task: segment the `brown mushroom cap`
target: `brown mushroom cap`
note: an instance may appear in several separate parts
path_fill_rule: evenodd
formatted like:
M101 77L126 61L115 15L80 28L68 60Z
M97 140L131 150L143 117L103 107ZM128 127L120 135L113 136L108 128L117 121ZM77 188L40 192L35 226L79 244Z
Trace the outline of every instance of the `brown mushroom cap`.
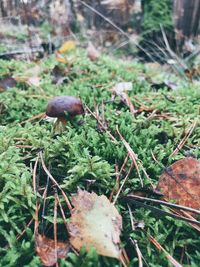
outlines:
M72 117L79 115L84 113L83 105L81 101L77 98L72 96L57 96L59 97L54 97L53 99L49 101L46 111L46 115L50 117L57 117L57 118L61 117L65 117L65 113L67 113Z

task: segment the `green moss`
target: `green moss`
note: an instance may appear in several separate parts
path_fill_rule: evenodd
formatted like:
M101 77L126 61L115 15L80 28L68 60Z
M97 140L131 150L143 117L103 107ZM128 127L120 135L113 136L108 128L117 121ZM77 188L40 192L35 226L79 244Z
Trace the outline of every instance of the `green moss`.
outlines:
M169 166L174 160L183 157L182 153L190 151L200 158L199 146L200 142L200 128L196 127L183 148L174 158L168 158L182 138L186 130L199 116L199 109L200 91L194 86L178 81L180 87L175 91L168 91L164 88L156 92L152 90L148 80L141 79L141 76L153 77L153 73L142 65L135 63L127 63L104 56L97 62L90 62L83 51L76 50L73 62L67 75L67 83L57 86L52 83L51 71L56 64L63 66L52 56L40 62L41 70L41 86L37 87L20 84L0 94L0 100L6 108L0 116L0 201L0 266L39 266L39 261L34 251L33 224L29 226L19 241L17 237L34 215L36 201L32 186L33 169L38 152L42 152L45 163L51 173L69 197L76 192L78 187L109 196L115 183L116 169L116 163L121 167L126 156L127 152L116 131L117 124L122 135L130 145L139 158L139 167L144 186L156 184L165 166ZM133 209L135 220L144 220L146 231L155 237L174 258L179 261L181 252L186 244L189 262L193 266L197 265L199 256L198 252L200 244L197 232L187 224L167 217L157 217L148 210L140 209ZM108 129L115 137L118 142L113 142L109 136L98 124L95 118L88 112L84 118L79 117L73 122L69 122L61 134L53 134L52 123L45 120L33 120L29 122L21 123L46 110L48 98L56 95L70 95L79 96L94 113L98 106L99 113ZM131 260L130 267L138 264L137 254L129 241L129 236L137 240L143 256L150 266L168 266L168 262L162 253L157 251L144 232L139 230L132 231L130 217L124 197L127 193L141 188L141 182L135 169L133 169L117 201L117 206L123 218L122 246L125 246ZM115 102L110 101L112 96L110 89L117 83L123 81L129 81L133 83L133 88L129 93L132 103L138 108L140 102L150 108L158 110L157 114L143 112L133 116L125 105L121 103L118 97ZM68 259L61 261L60 266L122 266L115 260L98 256L94 250L86 254L83 249L79 258L71 252ZM52 229L54 198L54 192L50 181L44 223L40 225L40 230L51 236ZM18 76L34 65L21 61L0 61L0 73L4 75L6 69ZM39 203L43 203L42 196L43 190L47 183L47 177L39 161L37 172L38 193L37 198ZM58 211L58 238L66 238L61 215ZM167 142L163 142L158 137L160 132L165 132L168 137ZM69 213L63 200L62 195L58 192L67 217ZM130 159L120 180L122 182L131 163ZM155 163L152 157L153 153L160 164ZM187 264L187 257L185 256L182 263ZM39 216L41 222L42 216L40 211ZM148 176L144 174L143 169L147 172Z
M143 29L142 35L144 35L159 31L160 31L160 25L162 25L165 29L172 30L172 1L170 0L161 0L163 1L155 0L147 0L149 1L144 1L144 10L143 14L144 14L142 25L142 31Z

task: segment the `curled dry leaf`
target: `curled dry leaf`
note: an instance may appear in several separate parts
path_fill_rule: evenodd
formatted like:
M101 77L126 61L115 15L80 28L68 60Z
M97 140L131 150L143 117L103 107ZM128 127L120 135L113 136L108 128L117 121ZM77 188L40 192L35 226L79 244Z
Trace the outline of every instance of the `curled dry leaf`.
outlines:
M97 60L100 56L100 53L94 46L90 41L87 48L87 55L90 60L93 61Z
M165 170L161 176L158 183L157 188L158 190L162 191L166 200L176 200L177 204L186 206L197 209L200 209L200 161L191 157L187 157L177 161Z
M55 241L52 239L50 239L43 235L37 234L35 240L35 246L37 254L40 258L41 261L44 266L52 266L56 264L58 258L66 258L67 254L69 251L70 246L68 242L65 242L57 241L56 245L57 245L55 249Z
M131 112L132 114L137 113L137 109L136 111L133 105L131 102L130 98L127 93L127 91L133 90L132 89L132 83L130 82L121 82L117 84L111 89L113 96L114 99L116 96L120 97L121 101L126 105L127 105Z
M73 197L72 202L74 207L70 221L69 226L70 242L75 249L80 250L83 245L85 245L87 252L91 247L95 247L98 254L111 257L118 258L119 260L120 254L119 244L120 242L120 235L122 227L122 218L113 204L103 195L99 196L94 193L90 193L86 191L82 191L80 190L77 195Z

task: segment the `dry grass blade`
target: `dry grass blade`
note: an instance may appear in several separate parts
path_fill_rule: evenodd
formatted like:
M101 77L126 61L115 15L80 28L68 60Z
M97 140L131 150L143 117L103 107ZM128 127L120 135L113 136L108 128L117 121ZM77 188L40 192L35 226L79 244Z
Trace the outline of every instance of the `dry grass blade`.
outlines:
M144 186L139 170L137 163L137 156L132 149L129 144L123 137L119 131L119 129L117 125L116 127L117 133L118 133L121 139L129 154L129 155L133 162L136 168L138 175L140 179L141 184L142 188Z
M168 52L169 52L170 56L176 60L180 65L180 67L181 65L183 69L186 69L187 67L183 61L184 60L182 60L174 53L170 47L169 43L167 39L167 37L164 30L162 26L160 26L164 42Z
M136 240L134 240L131 238L130 237L131 242L135 248L138 258L138 263L139 261L138 267L143 267L142 256L142 254L140 250Z
M34 116L33 117L21 122L20 124L22 125L28 122L30 122L37 119L42 119L46 116L45 113L41 113L39 114L38 114Z
M25 234L26 230L30 227L30 225L33 223L34 219L33 217L27 224L24 228L21 233L17 235L16 239L18 240L22 238L21 237Z
M115 189L116 184L119 184L121 173L122 175L122 171L123 171L129 157L128 153L121 167L120 171L117 176L116 179L115 185L114 185L110 195L109 200L112 201L113 196Z
M118 143L118 142L115 138L110 132L110 131L107 130L103 124L98 118L89 108L86 104L85 106L86 108L93 117L97 120L99 124L109 136L113 142Z
M196 214L200 214L200 211L199 210L188 207L182 205L178 205L173 203L168 203L170 202L154 199L153 199L145 197L137 196L133 194L128 194L127 197L129 198L133 198L144 201L149 201L153 203L160 204L171 207L184 210L196 213Z
M37 201L37 190L36 175L37 169L39 158L39 156L37 156L33 171L33 190L36 197L36 205L35 218L34 233L36 234L38 230L39 221L38 220L38 214L40 206L39 205Z
M131 167L130 167L128 172L121 185L113 201L114 206L118 198L120 193L121 193L122 189L128 178L134 166L134 163L132 163Z
M158 250L159 251L160 251L164 252L165 256L173 266L178 267L184 267L174 259L161 245L153 236L149 235L148 238L154 245Z
M53 219L54 225L54 239L55 255L56 267L58 266L58 264L57 259L58 261L57 249L58 245L57 247L57 206L58 204L56 194L55 195L54 210L54 221Z
M191 135L195 128L197 124L197 120L195 120L189 129L186 133L184 137L178 145L177 147L172 153L169 157L171 157L175 155L180 151L187 141L188 139Z
M180 216L183 215L187 218L192 220L196 221L194 217L190 214L187 212L183 211L179 211L176 209L172 209L172 212L175 214ZM196 224L188 222L193 228L200 232L200 226L199 226Z
M67 220L63 209L58 195L56 192L56 196L59 207L63 218L64 224L66 228L67 232L68 231Z
M56 186L58 187L62 194L68 207L71 213L72 210L72 207L70 202L67 196L60 186L57 182L53 177L49 171L48 170L44 162L43 157L41 152L40 151L40 155L42 166L44 170L49 177Z
M133 203L137 206L140 207L145 208L152 211L153 212L158 215L162 215L171 217L177 219L182 220L188 223L192 223L196 225L200 225L200 222L196 220L192 217L192 219L191 219L187 217L180 216L173 213L168 212L161 209L157 208L153 206L148 205L142 202L138 201L134 199L129 199L129 201Z
M33 172L33 189L35 196L37 193L36 187L37 189L36 180L36 175L37 169L39 158L39 156L37 156L34 167Z

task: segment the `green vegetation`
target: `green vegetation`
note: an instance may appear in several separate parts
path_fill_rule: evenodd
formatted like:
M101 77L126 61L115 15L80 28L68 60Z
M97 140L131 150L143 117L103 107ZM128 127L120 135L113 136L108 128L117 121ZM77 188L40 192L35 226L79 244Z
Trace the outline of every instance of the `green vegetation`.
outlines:
M160 25L161 25L167 30L172 30L172 1L170 0L165 0L161 1L157 0L158 1L152 0L147 0L149 1L144 1L144 15L142 25L142 35L151 34L154 32L160 31Z
M168 92L166 88L162 88L157 91L152 90L149 78L161 79L160 70L150 70L137 63L127 63L102 56L97 62L90 62L83 51L76 51L76 57L73 63L68 67L67 82L60 85L53 84L51 72L55 65L66 67L52 56L40 62L41 74L41 84L39 88L19 82L16 88L12 88L0 94L0 193L0 265L9 267L20 266L40 266L39 259L36 255L34 247L34 223L26 228L27 224L35 214L36 197L33 192L32 182L34 165L39 152L42 152L45 163L51 173L69 197L77 191L77 187L109 196L115 183L116 171L115 164L121 167L127 154L126 150L116 130L117 124L122 135L138 156L140 173L145 187L156 184L163 170L175 160L183 157L183 153L189 151L200 159L200 127L196 127L182 150L175 157L169 157L195 119L200 117L199 112L200 92L195 85L191 85L184 81L178 81L178 90ZM148 239L147 234L151 234L179 263L183 254L183 265L198 266L200 256L199 251L200 244L199 233L189 225L183 222L167 217L158 216L143 208L132 209L135 220L143 220L145 224L145 232L140 229L133 231L131 225L130 216L125 195L134 190L141 189L141 182L135 169L133 169L117 201L116 205L123 218L123 229L121 240L131 260L130 266L137 266L138 258L129 238L136 239L143 256L149 266L170 266L163 253L158 251ZM117 143L113 142L108 134L100 126L95 118L88 112L84 118L80 117L68 123L63 132L59 134L54 134L52 122L45 120L35 120L23 122L46 110L48 98L59 95L72 95L77 96L94 112L98 109L101 120L116 139ZM80 258L71 252L67 259L60 262L60 267L87 266L121 266L117 260L99 256L93 250L86 254L83 249ZM128 92L134 107L140 108L141 103L157 112L143 112L133 115L118 97L114 102L110 101L112 96L110 89L117 83L122 81L133 82L133 89ZM40 230L52 237L53 223L54 191L50 182L48 193L44 223L40 223ZM34 64L23 61L6 61L0 60L0 76L11 73L15 76L21 75ZM47 182L47 177L40 163L37 172L38 193L37 198L42 205L42 194ZM58 240L67 238L61 215L58 211ZM60 192L58 192L67 217L69 217L69 212ZM120 180L122 182L131 164L129 160ZM18 241L17 237L25 227L26 231ZM167 135L167 141L160 138L163 132ZM152 153L154 154L160 165L153 160ZM42 215L40 211L39 216L42 222ZM143 172L144 168L148 176Z

